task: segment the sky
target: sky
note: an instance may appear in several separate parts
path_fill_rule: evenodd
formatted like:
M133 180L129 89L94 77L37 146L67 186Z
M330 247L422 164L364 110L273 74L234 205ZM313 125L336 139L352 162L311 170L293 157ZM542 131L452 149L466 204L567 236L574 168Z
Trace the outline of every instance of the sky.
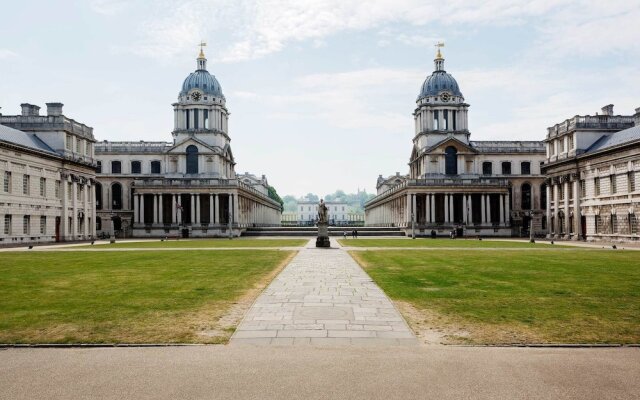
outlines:
M575 115L595 114L603 105L614 104L616 114L631 115L640 103L640 0L577 1L525 0L374 0L362 1L340 0L170 0L79 0L33 1L4 1L0 29L0 112L5 115L19 114L21 102L37 104L46 112L44 102L63 102L65 115L93 127L96 140L171 141L174 103L185 77L195 69L200 40L207 42L208 70L220 81L230 114L229 131L238 173L264 174L281 195L327 194L339 189L349 192L365 189L372 193L379 174L407 173L413 135L413 109L422 82L433 71L434 43L444 41L445 69L455 77L469 106L469 126L472 140L544 140L546 128Z

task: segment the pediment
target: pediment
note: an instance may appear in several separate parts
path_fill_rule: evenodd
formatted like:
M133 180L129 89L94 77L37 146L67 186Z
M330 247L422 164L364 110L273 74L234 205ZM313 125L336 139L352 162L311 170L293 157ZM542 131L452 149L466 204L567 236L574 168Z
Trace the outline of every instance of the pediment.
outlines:
M473 153L475 154L479 152L470 145L459 140L454 137L449 137L438 143L427 148L423 149L423 154L440 154L444 153L446 148L451 147L455 147L458 153Z
M198 148L198 152L202 154L212 153L215 154L219 154L223 153L223 149L216 146L211 146L204 142L194 137L189 137L177 143L166 151L170 154L173 153L185 153L187 146L194 145Z

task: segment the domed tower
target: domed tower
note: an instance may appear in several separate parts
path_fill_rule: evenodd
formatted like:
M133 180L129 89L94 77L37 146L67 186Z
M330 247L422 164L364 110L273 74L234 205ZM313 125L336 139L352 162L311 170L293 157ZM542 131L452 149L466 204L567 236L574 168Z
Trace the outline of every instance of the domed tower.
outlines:
M188 75L184 81L178 97L178 102L173 104L174 110L174 127L173 136L176 142L179 142L187 137L195 137L211 146L225 147L229 142L228 129L228 111L226 107L226 100L222 92L221 86L215 77L207 71L206 66L207 60L201 47L197 62L197 69Z
M449 137L453 137L468 145L469 140L468 121L467 113L469 105L465 101L457 82L453 76L444 70L444 59L439 49L445 45L438 42L438 50L434 61L435 69L433 73L427 77L422 85L416 102L417 106L414 112L415 132L414 144L417 149L423 149L441 142Z

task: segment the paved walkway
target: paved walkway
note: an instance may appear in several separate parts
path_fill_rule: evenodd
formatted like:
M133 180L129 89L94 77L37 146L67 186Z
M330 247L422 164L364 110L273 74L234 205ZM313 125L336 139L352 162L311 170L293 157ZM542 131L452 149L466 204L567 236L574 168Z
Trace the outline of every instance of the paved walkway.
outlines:
M302 249L259 297L249 311L231 339L231 344L272 344L276 345L307 344L319 345L378 344L417 345L417 340L404 320L384 293L336 241L332 240L333 249L315 249L315 239Z

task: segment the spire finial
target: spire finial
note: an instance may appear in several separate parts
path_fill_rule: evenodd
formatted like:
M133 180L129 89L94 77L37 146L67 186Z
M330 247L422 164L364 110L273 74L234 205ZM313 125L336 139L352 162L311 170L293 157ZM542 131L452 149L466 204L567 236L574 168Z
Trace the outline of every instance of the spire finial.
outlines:
M443 59L441 52L441 48L445 46L444 42L440 41L441 42L438 42L434 45L437 49L436 59Z
M203 41L201 41L199 45L200 47L200 53L198 58L205 58L204 52L203 51L203 47L204 47L208 44Z

